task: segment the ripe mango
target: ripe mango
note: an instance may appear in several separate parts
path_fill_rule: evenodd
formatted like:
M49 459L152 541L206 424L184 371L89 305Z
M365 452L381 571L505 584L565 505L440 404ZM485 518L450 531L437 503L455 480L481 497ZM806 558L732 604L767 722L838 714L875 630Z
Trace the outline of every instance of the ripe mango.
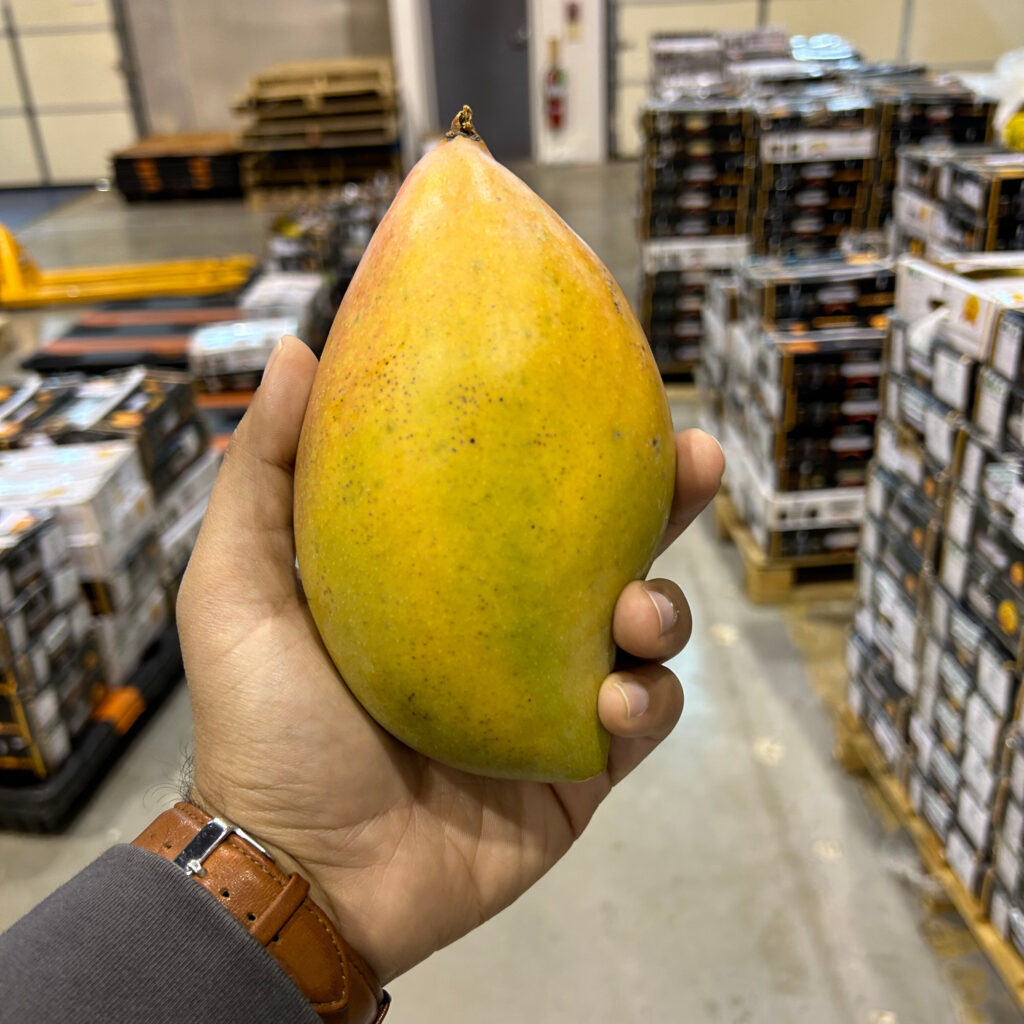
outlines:
M353 694L380 725L415 750L463 770L492 776L552 781L588 779L606 767L609 737L597 717L597 690L616 658L610 629L615 602L625 584L646 574L666 525L673 491L675 449L667 400L645 336L618 285L590 248L518 178L491 157L463 107L449 137L416 164L375 233L341 304L317 373L302 430L295 475L295 538L304 591L324 644Z

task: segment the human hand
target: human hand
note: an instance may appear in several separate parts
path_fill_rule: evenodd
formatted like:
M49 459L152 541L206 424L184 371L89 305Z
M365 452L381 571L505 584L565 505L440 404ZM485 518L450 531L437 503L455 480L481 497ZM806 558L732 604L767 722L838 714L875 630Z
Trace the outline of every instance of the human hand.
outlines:
M264 843L286 870L299 871L311 882L312 895L385 983L505 908L551 867L580 835L603 798L671 731L683 708L682 686L660 662L678 653L688 640L693 622L680 588L666 579L629 583L614 611L613 636L631 663L607 677L598 694L598 716L612 735L607 771L585 782L556 784L486 779L447 767L406 748L377 725L348 692L321 642L296 577L292 521L294 456L317 363L312 351L292 337L275 348L262 383L227 452L178 599L178 624L195 719L194 801L211 813L221 814ZM708 435L692 429L676 436L677 486L662 551L687 527L717 491L725 463L720 448Z

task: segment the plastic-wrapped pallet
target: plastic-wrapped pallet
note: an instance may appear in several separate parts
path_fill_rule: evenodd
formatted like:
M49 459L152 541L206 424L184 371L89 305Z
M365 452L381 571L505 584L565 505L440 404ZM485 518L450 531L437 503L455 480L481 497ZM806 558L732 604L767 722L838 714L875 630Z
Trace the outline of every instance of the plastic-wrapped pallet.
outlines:
M78 579L63 532L52 513L11 509L0 512L0 771L29 772L43 778L59 767L70 751L73 738L87 723L100 682L99 662L90 631L89 609L78 587Z
M726 329L729 343L723 415L732 460L740 467L729 484L733 497L765 557L776 559L819 559L853 555L863 514L866 476L880 404L881 353L894 285L894 273L889 261L874 259L850 263L836 258L802 261L751 259L737 269L737 321ZM708 321L714 326L716 314L711 309Z
M695 373L700 403L701 428L713 436L721 438L724 426L724 407L729 371L735 364L731 358L731 335L733 325L738 321L737 282L734 274L726 272L710 278L702 310L703 339L700 362Z
M1013 433L1012 399L1024 330L1024 316L1013 307L1024 305L1024 254L1019 254L1020 275L1014 276L1012 257L973 257L943 267L914 257L902 257L898 265L897 300L888 349L884 420L879 424L877 450L868 487L868 519L863 530L858 573L860 603L849 645L850 705L876 738L895 771L905 780L913 807L943 842L949 863L971 894L990 893L993 921L1004 936L1013 938L1012 921L1021 921L1020 857L1024 783L1015 795L1011 778L1018 744L1024 641L1024 531L1017 512L1024 504L1024 447Z
M99 651L105 683L118 686L127 680L168 617L168 591L185 565L216 470L216 460L207 455L207 434L196 414L192 385L186 375L139 369L104 377L64 377L54 380L36 379L11 389L11 396L0 409L0 435L9 449L0 469L0 509L50 509L63 529ZM161 543L166 535L177 538L173 546Z
M29 448L0 455L0 509L16 510L26 508L51 510L63 529L83 589L92 599L93 623L103 662L106 683L114 686L123 683L167 617L165 594L154 547L155 509L152 489L145 477L137 449L131 442L117 442Z
M703 330L701 312L709 279L743 257L750 248L747 237L754 174L755 146L749 103L739 100L734 86L710 98L651 99L642 112L644 143L639 220L644 278L640 313L663 375L691 377L699 356ZM688 53L698 39L671 40ZM712 39L720 52L720 40Z

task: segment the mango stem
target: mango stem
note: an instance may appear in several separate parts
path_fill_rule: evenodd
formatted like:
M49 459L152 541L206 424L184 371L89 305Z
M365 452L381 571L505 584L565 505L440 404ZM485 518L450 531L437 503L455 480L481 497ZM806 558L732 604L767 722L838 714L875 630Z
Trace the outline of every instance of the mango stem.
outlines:
M446 138L453 139L459 136L468 138L474 141L483 141L473 125L472 116L472 109L465 104L452 120L450 127L446 134Z

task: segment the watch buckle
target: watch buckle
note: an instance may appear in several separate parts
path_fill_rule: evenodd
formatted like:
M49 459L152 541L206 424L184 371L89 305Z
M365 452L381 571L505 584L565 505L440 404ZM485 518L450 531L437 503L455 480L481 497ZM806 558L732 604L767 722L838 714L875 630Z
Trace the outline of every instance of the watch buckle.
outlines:
M266 849L242 829L220 818L215 817L200 829L194 837L174 859L173 863L185 871L186 875L202 877L208 872L203 865L206 859L224 842L234 833L272 860L273 858Z

